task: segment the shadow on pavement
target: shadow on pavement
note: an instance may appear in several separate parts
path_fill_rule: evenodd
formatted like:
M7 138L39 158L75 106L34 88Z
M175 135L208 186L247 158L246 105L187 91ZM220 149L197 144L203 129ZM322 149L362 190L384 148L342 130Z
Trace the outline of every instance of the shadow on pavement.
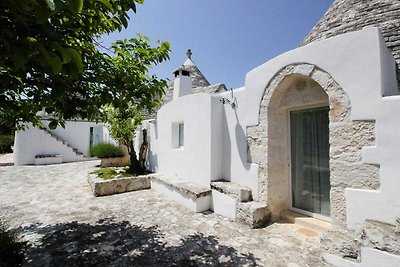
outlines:
M23 266L244 266L256 266L256 258L251 254L240 254L232 247L221 245L215 236L208 236L198 233L182 238L179 246L167 246L163 239L163 234L155 227L146 228L141 226L133 225L126 221L116 222L111 219L99 220L95 225L74 222L45 226L38 224L32 225L21 229L24 234L38 234L43 236L38 244L28 246Z

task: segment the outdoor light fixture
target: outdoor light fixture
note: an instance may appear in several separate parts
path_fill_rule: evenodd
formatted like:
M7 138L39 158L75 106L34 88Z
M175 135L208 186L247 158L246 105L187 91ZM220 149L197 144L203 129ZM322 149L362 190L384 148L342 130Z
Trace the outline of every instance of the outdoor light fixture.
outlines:
M232 108L235 108L236 106L236 98L234 98L233 91L232 87L230 90L231 92L231 100L227 99L229 98L222 97L220 100L221 103L224 104L230 104Z

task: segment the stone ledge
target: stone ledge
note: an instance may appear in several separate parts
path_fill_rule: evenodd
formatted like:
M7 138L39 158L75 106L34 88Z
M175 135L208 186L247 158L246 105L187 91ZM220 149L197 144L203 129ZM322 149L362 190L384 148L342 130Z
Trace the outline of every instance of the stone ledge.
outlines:
M260 228L265 226L270 223L271 219L271 214L266 204L254 201L250 201L252 202L237 203L237 210L236 221L242 223L249 225L253 228Z
M240 202L247 202L252 201L252 196L250 188L237 184L229 182L223 181L214 181L216 182L211 182L211 189L215 190L219 192L227 195L235 199Z
M121 193L140 190L149 189L151 188L150 179L151 175L147 175L131 177L113 178L115 179L106 180L99 178L95 173L89 173L88 178L88 182L93 192L94 196L103 196Z
M168 177L160 175L152 175L151 177L152 179L167 185L182 192L191 198L195 200L196 199L208 196L211 196L211 189L197 185L193 183L187 182L175 177Z

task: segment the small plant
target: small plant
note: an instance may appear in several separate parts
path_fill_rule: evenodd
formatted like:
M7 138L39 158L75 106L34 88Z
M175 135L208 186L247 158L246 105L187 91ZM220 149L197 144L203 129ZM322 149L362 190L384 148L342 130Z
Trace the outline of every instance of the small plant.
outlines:
M125 155L124 154L123 150L119 147L109 143L99 143L90 148L90 156L94 156L100 158L109 158L122 157Z
M137 176L137 174L132 172L132 171L129 167L125 168L118 168L112 167L109 167L105 168L101 168L94 171L95 175L96 173L98 177L103 179L106 180L117 178L119 178ZM151 173L147 171L146 170L145 174Z
M106 180L115 178L117 174L117 170L116 172L115 168L102 168L100 169L95 171L97 175L101 178Z
M23 258L24 243L18 242L18 236L19 232L15 229L9 229L9 225L4 219L0 218L0 267L7 266L20 266L21 262L22 262Z

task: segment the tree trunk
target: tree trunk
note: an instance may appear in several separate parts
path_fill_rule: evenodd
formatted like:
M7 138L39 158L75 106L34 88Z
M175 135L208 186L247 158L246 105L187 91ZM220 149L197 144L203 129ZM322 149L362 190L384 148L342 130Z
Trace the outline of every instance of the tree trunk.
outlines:
M129 154L130 156L130 169L134 174L139 175L144 174L144 169L141 168L138 160L137 157L134 147L131 147L130 150Z
M139 156L139 162L140 168L144 171L146 170L145 165L146 160L147 156L148 146L149 146L147 140L147 130L145 129L142 130L143 135L143 139L142 143L140 147Z

